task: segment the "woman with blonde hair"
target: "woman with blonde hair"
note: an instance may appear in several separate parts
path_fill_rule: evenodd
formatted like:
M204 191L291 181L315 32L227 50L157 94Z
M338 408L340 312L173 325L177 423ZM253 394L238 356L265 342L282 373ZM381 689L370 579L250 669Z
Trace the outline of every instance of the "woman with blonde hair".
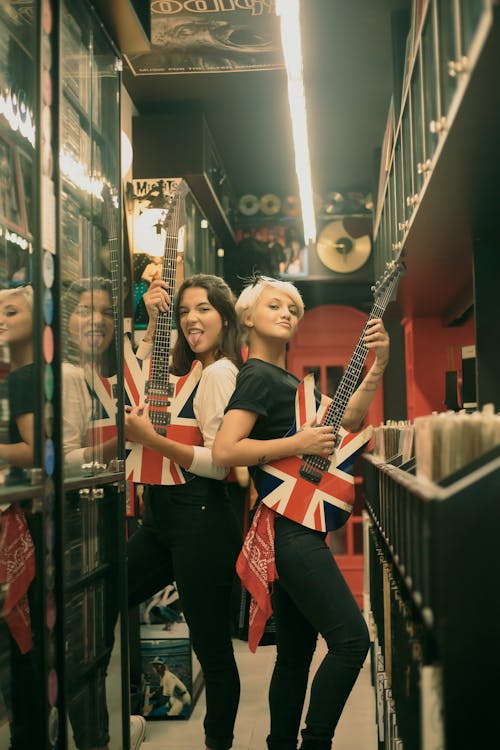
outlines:
M362 615L325 541L326 533L312 529L271 510L261 502L244 546L248 560L256 560L267 569L266 584L273 580L272 603L276 626L277 657L269 691L270 713L270 733L267 739L268 750L296 750L311 661L319 633L325 639L328 650L312 681L310 699L300 750L329 750L338 720L365 658L369 645L368 632ZM305 310L301 297L293 283L261 277L244 289L236 303L237 312L248 337L249 357L239 373L235 390L226 409L224 420L213 447L214 459L223 466L248 465L253 476L259 465L296 455L327 455L333 452L335 437L331 426L315 426L313 419L296 432L285 437L295 418L295 400L300 380L285 369L287 345L294 335ZM363 381L351 397L344 414L342 426L351 430L359 429L381 379L388 357L389 341L381 319L373 319L367 325L363 345L375 353L375 361ZM238 570L243 577L253 569L240 555ZM265 619L255 617L250 622L264 627ZM248 634L254 648L260 638ZM323 396L322 403L331 401Z

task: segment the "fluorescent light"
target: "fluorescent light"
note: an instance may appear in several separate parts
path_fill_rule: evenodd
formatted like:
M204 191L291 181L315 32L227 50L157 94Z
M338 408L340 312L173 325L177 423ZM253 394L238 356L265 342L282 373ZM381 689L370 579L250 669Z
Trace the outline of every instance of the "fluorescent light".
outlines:
M298 180L305 244L313 243L316 239L316 227L308 142L306 106L303 82L303 69L300 25L299 0L276 0L276 12L280 19L282 45L288 83L288 94L295 155L295 167Z

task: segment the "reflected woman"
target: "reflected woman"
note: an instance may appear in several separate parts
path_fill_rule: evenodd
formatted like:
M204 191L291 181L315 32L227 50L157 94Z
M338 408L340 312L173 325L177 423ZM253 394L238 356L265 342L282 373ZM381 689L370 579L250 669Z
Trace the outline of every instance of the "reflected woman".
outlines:
M35 551L32 538L37 520L19 503L0 503L0 581L3 589L0 604L0 650L4 667L0 672L0 687L10 718L10 747L14 750L26 750L36 746L39 738L34 734L41 721L41 705L32 691L37 683L37 657L33 641L30 616L33 605L34 588L31 584L35 575ZM0 461L8 466L1 478L3 483L11 485L27 481L24 469L32 467L34 462L34 449L35 367L33 360L33 329L32 325L33 289L29 285L0 291L0 345L7 348L9 371L6 379L9 411L8 442L0 444Z
M0 443L0 460L11 467L5 481L10 484L17 483L25 478L23 469L33 466L35 372L33 358L33 328L32 324L33 288L28 285L14 289L0 290L0 345L7 346L9 355L9 373L7 377L9 412L8 443Z
M67 473L80 473L84 465L94 461L105 464L117 455L116 426L116 407L113 391L113 384L116 372L116 356L114 314L111 281L101 276L73 282L63 298L63 313L67 335L65 341L65 355L63 365L63 384L65 408L63 413L64 449Z

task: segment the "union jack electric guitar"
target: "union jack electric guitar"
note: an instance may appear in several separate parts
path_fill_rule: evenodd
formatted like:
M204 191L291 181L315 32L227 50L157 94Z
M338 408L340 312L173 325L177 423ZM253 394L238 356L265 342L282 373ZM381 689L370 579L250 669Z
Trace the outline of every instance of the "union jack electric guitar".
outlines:
M193 403L202 370L201 362L195 361L187 374L179 377L170 374L170 349L173 313L171 305L167 312L159 312L151 357L141 361L136 358L129 340L125 338L125 371L124 375L126 398L130 405L136 406L147 401L149 408L149 415L156 432L172 439L186 444L203 445L203 439L195 417ZM140 444L127 442L126 479L132 482L163 485L184 483L194 476L177 464ZM184 180L172 184L166 218L163 224L166 236L161 278L168 284L170 291L175 289L179 257L183 250L185 218L184 203L188 188Z
M368 351L363 342L366 325L356 346L333 399L327 407L322 407L316 397L313 373L308 374L298 386L295 402L295 420L287 435L293 435L307 421L316 415L317 424L333 426L336 437L335 453L328 457L309 455L290 457L259 466L253 478L260 500L276 512L306 527L321 531L329 531L337 529L344 525L352 512L354 500L354 480L352 469L356 457L363 449L372 435L372 426L358 433L349 433L340 426L349 400L356 389ZM374 288L375 302L367 321L382 317L396 287L404 267L400 262L389 262L382 278Z
M94 456L92 462L94 472L99 470L103 466L102 449L103 443L117 436L117 404L116 400L118 380L117 375L107 376L103 375L97 363L85 365L84 372L85 379L92 402L92 416L86 437L86 445L93 447ZM113 305L114 323L114 333L116 352L120 352L119 341L119 335L118 286L120 282L118 276L118 256L120 245L120 207L117 194L109 185L105 183L102 194L102 221L107 233L107 245L109 253L109 262L111 274L111 292Z

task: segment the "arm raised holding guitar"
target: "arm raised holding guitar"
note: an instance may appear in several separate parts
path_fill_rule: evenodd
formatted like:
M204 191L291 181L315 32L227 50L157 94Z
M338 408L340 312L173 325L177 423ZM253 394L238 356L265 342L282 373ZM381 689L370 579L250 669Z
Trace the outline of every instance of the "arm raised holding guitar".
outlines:
M312 373L301 382L285 369L286 348L295 333L305 308L298 290L290 283L261 276L241 293L235 307L248 336L249 358L239 372L235 389L213 447L214 459L224 465L249 465L260 502L236 565L238 574L251 596L249 620L249 649L256 650L268 618L274 611L277 634L277 657L269 694L271 719L267 747L296 747L311 661L319 632L324 638L329 649L313 680L305 728L302 732L302 750L329 748L338 720L368 650L369 639L365 622L326 542L326 532L341 527L351 514L354 497L354 481L349 471L355 456L370 438L370 427L355 435L343 428L359 429L383 375L389 354L389 341L381 317L392 291L386 283L382 301L377 301L333 399L320 395L315 387ZM375 352L375 360L361 384L357 386L368 351Z
M193 647L203 670L206 687L205 747L230 747L239 698L239 678L232 647L230 623L234 566L241 546L241 535L223 481L228 470L215 464L210 450L241 365L241 346L233 294L221 277L205 274L190 276L175 290L175 301L172 306L170 296L174 287L174 260L171 265L172 277L155 280L144 297L151 321L136 354L141 363L141 373L147 373L142 399L130 407L125 417L125 431L132 452L129 454L128 477L145 484L142 526L127 541L129 606L135 606L175 581L191 636ZM173 311L177 323L177 339L169 356L170 326ZM129 460L134 450L141 461Z
M193 401L195 414L203 440L202 445L182 441L183 435L177 433L175 427L164 432L156 429L149 415L149 405L144 403L128 408L125 418L125 430L127 440L138 443L189 471L209 478L223 479L227 472L212 461L211 448L215 435L213 413L219 414L219 420L234 388L237 369L235 365L227 361L219 362L218 366L205 370L206 365L215 364L214 352L219 350L220 315L208 300L207 289L192 287L190 278L180 289L177 316L180 322L180 347L186 347L196 340L198 353L193 350L192 361L201 362L201 375ZM137 354L141 360L150 355L155 337L158 314L169 312L171 301L167 282L157 278L143 297L150 320ZM205 408L207 397L211 403L210 412ZM197 305L189 310L192 297ZM168 437L171 432L177 439Z

